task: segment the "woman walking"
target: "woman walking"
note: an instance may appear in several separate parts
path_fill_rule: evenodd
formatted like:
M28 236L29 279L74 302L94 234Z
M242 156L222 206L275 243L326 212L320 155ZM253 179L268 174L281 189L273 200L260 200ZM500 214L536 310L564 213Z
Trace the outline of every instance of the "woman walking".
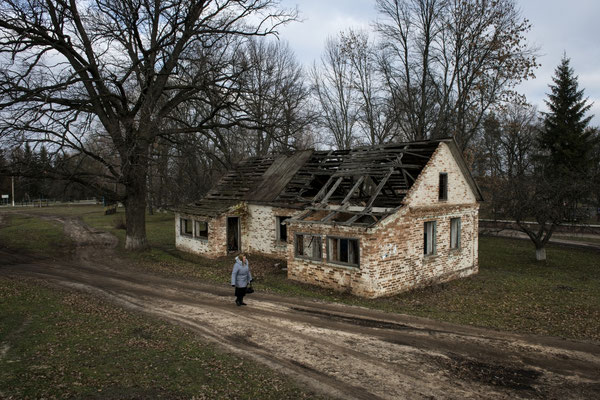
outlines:
M235 302L237 306L247 305L243 301L243 297L245 296L247 287L252 280L252 278L247 260L245 254L241 254L235 259L235 263L233 268L231 280L231 284L235 289L235 294L236 298Z

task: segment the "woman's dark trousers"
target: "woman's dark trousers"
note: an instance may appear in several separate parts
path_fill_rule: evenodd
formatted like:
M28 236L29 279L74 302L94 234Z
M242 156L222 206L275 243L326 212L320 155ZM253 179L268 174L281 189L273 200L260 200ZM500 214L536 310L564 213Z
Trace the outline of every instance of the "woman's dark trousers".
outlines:
M243 305L243 299L246 293L246 287L237 287L235 288L236 304L239 305Z

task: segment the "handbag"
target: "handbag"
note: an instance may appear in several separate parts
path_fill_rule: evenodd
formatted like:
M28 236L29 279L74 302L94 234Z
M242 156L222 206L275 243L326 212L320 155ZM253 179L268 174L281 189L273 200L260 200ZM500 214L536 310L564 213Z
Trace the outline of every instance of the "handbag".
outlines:
M254 293L254 290L251 283L249 283L246 289L246 294L249 294Z

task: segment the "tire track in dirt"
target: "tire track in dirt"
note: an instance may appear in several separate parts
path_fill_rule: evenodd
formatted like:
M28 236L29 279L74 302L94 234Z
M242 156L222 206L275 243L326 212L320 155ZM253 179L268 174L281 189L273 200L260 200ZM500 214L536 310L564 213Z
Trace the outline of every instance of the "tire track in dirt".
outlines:
M356 399L483 398L591 398L600 396L600 344L512 334L450 324L347 306L259 293L249 296L249 307L235 307L230 288L163 277L133 269L117 258L111 248L114 242L104 239L94 241L88 236L103 237L98 233L81 227L82 221L61 219L79 244L74 260L58 262L23 260L13 254L10 262L0 266L0 274L15 276L33 276L55 284L89 292L130 309L140 311L190 328L206 339L236 354L254 359L272 368L285 373L318 392L341 398Z

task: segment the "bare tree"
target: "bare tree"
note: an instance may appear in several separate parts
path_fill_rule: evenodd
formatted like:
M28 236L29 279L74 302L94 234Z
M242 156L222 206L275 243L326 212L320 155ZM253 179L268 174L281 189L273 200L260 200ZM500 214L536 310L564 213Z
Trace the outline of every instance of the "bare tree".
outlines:
M388 92L385 88L385 82L378 68L376 48L366 31L349 29L340 33L339 38L342 49L350 64L352 71L351 77L353 78L352 86L357 93L358 111L358 121L360 132L369 144L374 145L387 142L395 135L396 125L395 111L391 104Z
M314 121L315 116L309 104L309 89L305 84L304 73L294 54L287 44L280 42L267 41L261 38L248 41L247 45L240 50L240 57L243 61L245 67L241 77L241 95L238 105L247 121L244 125L251 134L246 136L254 139L249 143L249 148L255 155L263 155L269 152L285 152L298 147L307 129Z
M536 65L534 51L526 45L524 35L530 28L527 20L522 19L513 0L484 1L472 0L377 0L377 7L383 19L375 25L382 41L381 68L385 75L404 135L409 139L417 139L453 135L461 147L465 150L477 133L489 109L510 94L510 89L521 80L531 76Z
M333 139L333 145L339 149L350 149L357 138L357 124L359 117L360 101L359 94L354 86L356 73L339 38L328 38L325 45L325 51L322 56L319 64L315 63L311 71L311 75L315 97L320 107L321 114L320 119L320 125L327 130Z
M226 61L241 38L272 34L280 24L295 19L297 13L277 10L278 0L167 0L159 1L137 0L62 0L32 1L4 0L0 9L0 131L3 138L38 140L47 142L58 148L70 148L104 166L106 173L98 180L89 179L87 174L76 175L71 171L71 178L104 191L111 190L104 183L116 180L124 189L123 193L112 193L125 202L127 226L126 249L138 249L146 246L145 219L148 161L150 148L158 136L197 132L221 124L214 118L235 101L233 68ZM192 100L203 105L195 128L178 130L175 124L165 124L182 104ZM95 152L86 137L97 126L103 130L116 158L116 163ZM225 121L225 126L231 126L234 121Z

